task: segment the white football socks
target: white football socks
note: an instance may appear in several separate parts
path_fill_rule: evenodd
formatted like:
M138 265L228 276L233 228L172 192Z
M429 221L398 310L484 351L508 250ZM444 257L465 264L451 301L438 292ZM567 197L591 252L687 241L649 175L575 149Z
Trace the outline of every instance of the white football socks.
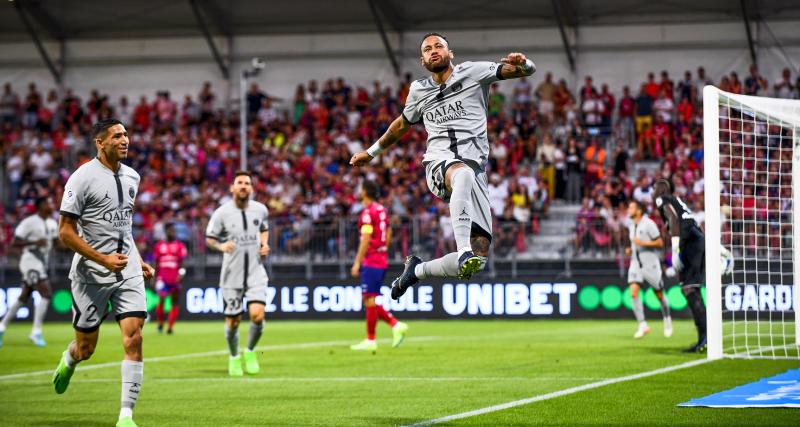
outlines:
M467 251L471 251L471 245L470 240L472 225L472 208L471 195L475 181L475 173L470 167L461 167L453 173L451 180L451 187L452 189L449 204L450 216L458 253L460 255Z
M121 366L121 376L122 380L121 391L121 408L119 418L132 417L132 413L140 392L143 379L143 362L139 361L123 360Z

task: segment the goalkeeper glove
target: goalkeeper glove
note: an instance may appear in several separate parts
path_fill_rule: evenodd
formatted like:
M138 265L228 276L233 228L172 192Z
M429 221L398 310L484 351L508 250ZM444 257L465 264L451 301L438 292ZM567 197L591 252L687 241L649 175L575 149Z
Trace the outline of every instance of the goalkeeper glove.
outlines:
M679 272L683 270L683 265L680 254L680 237L675 236L671 238L672 250L672 265L676 272Z

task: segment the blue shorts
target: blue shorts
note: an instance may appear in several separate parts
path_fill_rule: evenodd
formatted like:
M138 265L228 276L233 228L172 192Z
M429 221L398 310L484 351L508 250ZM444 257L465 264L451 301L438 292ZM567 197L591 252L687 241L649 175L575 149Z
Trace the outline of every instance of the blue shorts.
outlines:
M162 283L164 282L156 284L157 292L158 296L162 297L166 297L181 290L181 285L178 283L174 284Z
M361 267L361 271L360 273L361 279L362 295L373 296L379 296L381 288L383 285L383 281L385 277L387 269L368 267Z

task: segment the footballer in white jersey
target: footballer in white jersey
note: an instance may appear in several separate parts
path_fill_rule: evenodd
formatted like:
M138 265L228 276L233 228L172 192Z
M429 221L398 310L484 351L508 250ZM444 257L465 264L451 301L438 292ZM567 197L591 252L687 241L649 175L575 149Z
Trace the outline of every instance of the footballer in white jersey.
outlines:
M529 76L536 70L534 63L520 53L511 53L498 61L452 63L455 56L447 39L439 33L429 33L424 36L420 44L420 63L431 74L412 83L402 114L394 120L384 135L368 149L353 156L350 163L354 166L363 166L400 139L413 124L422 122L428 134L427 149L422 161L425 166L427 184L433 194L448 203L457 251L426 263L413 254L407 257L403 273L392 284L392 298L397 299L411 286L428 277L451 277L466 280L485 267L492 238L492 220L485 167L489 156L489 144L487 132L488 88L494 81Z
M38 299L35 303L35 308L33 318L33 326L29 338L36 346L42 347L46 345L42 331L42 326L52 294L48 276L50 253L57 235L57 223L51 217L53 213L53 201L48 197L37 198L35 205L36 213L25 218L15 228L12 246L22 249L19 265L23 286L19 297L9 308L5 316L0 323L0 347L2 347L4 333L10 321L14 319L19 308L27 304L35 289L38 293Z

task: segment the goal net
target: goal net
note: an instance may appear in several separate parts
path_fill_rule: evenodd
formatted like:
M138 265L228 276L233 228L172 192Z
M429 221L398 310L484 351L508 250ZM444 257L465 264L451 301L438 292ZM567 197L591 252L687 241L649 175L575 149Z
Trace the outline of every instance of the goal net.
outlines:
M707 312L708 318L708 358L715 359L723 357L746 358L800 358L800 186L800 101L747 96L723 92L712 86L705 86L703 96L704 120L704 154ZM730 274L721 275L721 245L733 253L734 267Z

